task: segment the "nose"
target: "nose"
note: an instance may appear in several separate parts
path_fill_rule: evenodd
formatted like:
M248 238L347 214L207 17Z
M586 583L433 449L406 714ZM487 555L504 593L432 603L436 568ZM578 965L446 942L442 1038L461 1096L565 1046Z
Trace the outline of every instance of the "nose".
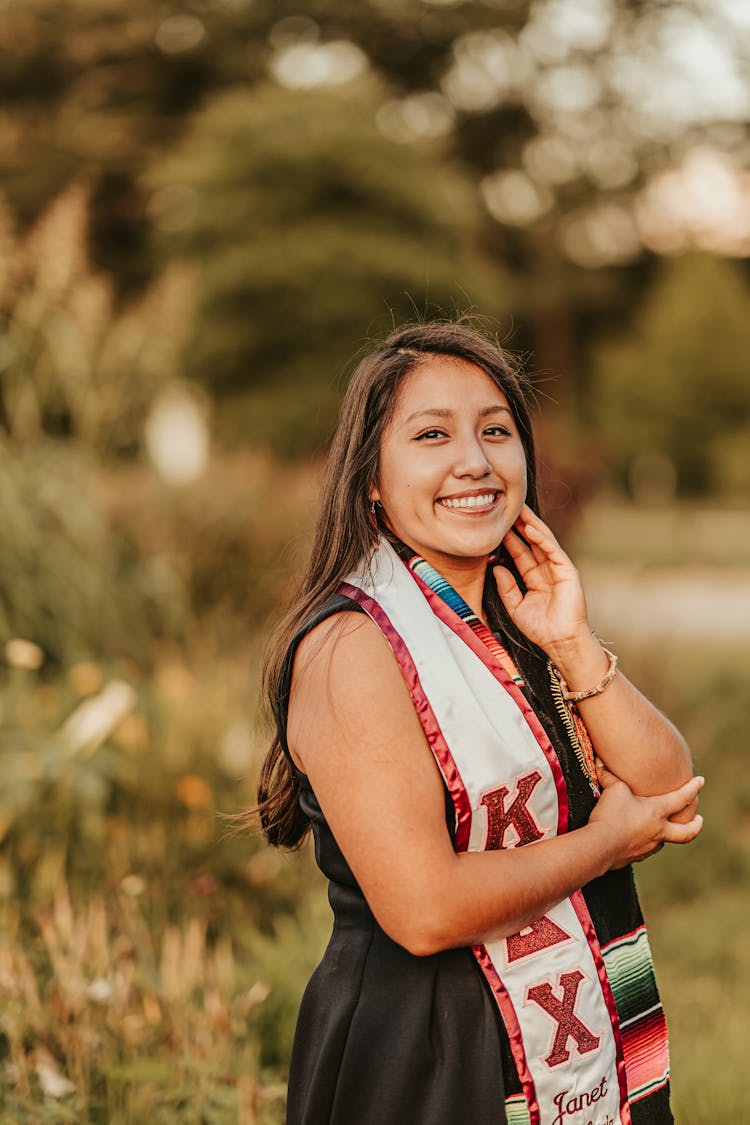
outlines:
M473 479L480 479L490 472L490 465L483 446L473 433L463 439L456 451L456 458L454 464L454 476L459 477L469 477Z

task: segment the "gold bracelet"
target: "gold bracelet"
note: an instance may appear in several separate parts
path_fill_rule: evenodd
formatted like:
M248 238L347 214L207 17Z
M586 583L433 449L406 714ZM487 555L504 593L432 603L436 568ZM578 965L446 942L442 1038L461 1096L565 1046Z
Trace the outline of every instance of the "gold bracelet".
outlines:
M603 677L595 687L584 691L570 691L564 678L557 668L553 665L554 671L560 685L563 699L567 702L578 702L602 694L615 677L618 660L617 656L604 647L603 651L609 656L609 666Z

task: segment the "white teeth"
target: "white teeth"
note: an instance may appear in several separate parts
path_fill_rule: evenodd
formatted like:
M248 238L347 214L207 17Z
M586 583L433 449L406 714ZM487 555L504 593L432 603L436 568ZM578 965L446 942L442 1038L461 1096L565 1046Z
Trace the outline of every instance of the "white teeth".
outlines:
M474 509L481 507L485 507L493 503L497 495L494 491L486 494L465 497L451 498L441 498L440 503L447 507L452 508Z

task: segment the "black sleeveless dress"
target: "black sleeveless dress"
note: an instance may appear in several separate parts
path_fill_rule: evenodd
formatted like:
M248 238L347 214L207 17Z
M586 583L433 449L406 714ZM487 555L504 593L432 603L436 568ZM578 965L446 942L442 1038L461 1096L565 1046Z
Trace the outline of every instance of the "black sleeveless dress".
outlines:
M306 776L294 766L286 741L287 708L295 650L301 639L325 618L341 611L362 611L358 604L338 595L310 619L287 654L276 711L280 741L298 779L300 808L311 821L317 864L329 881L329 898L334 917L331 940L302 998L290 1065L286 1125L506 1125L505 1097L521 1089L508 1037L496 1003L469 947L418 958L390 939L376 921L330 829ZM583 891L601 937L622 932L624 922L640 915L630 869L623 869L591 882ZM587 821L594 801L554 716L534 696L535 670L521 664L531 698L558 752L568 788L572 829ZM672 1121L667 1090L637 1107L633 1125L659 1125ZM454 836L454 809L446 788L446 824ZM525 654L513 653L518 665Z
M292 763L300 786L299 804L311 823L318 866L329 881L329 898L334 917L332 936L322 960L308 984L301 1003L290 1066L287 1125L504 1125L504 1070L513 1063L497 1006L469 948L449 950L425 957L415 957L387 936L375 919L327 823L308 780ZM286 706L296 644L288 654L277 716L280 737L286 753ZM361 608L347 598L337 598L309 621L296 643L327 616L342 610L357 611ZM446 790L446 822L452 835L454 827L453 805Z

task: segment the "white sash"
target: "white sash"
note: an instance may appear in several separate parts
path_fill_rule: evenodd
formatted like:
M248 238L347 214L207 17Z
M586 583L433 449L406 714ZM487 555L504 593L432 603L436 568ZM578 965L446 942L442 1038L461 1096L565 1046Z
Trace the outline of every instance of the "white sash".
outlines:
M358 602L382 631L398 661L424 730L453 799L456 815L455 850L481 851L489 847L515 847L567 831L568 809L566 788L557 757L539 721L524 696L470 627L407 567L384 539L371 558L341 586L341 591ZM508 1032L524 1095L505 1104L509 1121L514 1125L630 1125L625 1072L615 1006L594 929L580 890L520 934L472 948L495 997Z

